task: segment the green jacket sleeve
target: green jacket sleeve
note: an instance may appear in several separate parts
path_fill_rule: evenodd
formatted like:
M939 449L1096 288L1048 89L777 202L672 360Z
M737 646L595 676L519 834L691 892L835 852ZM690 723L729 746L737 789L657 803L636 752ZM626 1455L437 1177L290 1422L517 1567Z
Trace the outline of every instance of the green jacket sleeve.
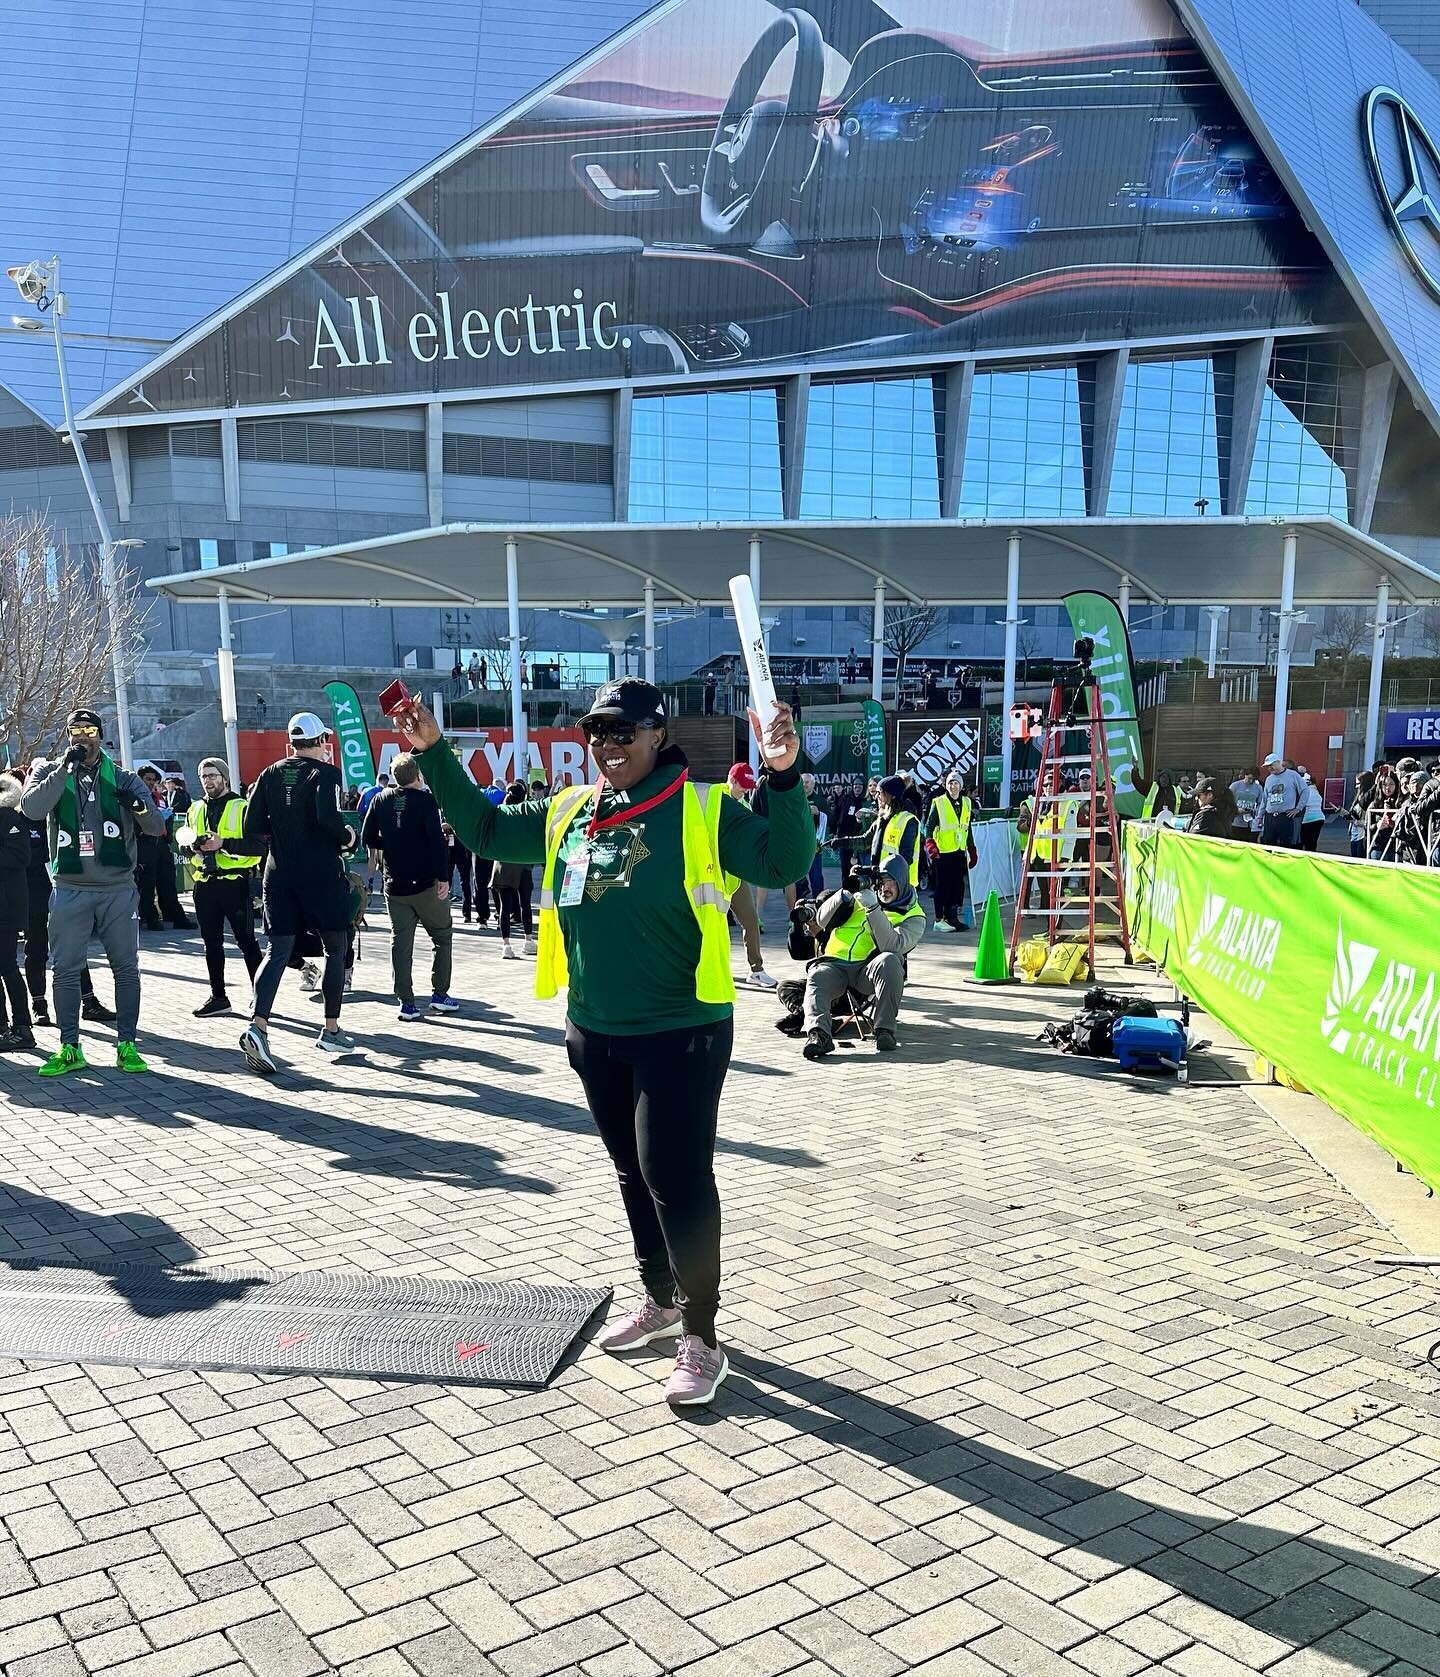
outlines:
M443 740L415 755L443 814L461 843L475 854L495 861L534 865L543 862L547 804L541 799L502 807L494 805L467 776L449 745Z
M721 864L725 871L756 885L774 889L803 880L816 851L815 823L798 773L792 784L770 780L767 817L758 816L731 797L723 800L719 835Z

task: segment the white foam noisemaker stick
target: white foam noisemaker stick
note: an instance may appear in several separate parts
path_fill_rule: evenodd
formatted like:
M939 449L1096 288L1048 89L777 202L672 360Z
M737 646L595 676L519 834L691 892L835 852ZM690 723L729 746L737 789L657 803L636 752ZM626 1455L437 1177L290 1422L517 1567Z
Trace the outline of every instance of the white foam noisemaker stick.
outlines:
M766 753L766 740L777 709L777 701L757 605L750 577L744 574L731 577L729 586L750 687L750 702L759 719L762 751Z

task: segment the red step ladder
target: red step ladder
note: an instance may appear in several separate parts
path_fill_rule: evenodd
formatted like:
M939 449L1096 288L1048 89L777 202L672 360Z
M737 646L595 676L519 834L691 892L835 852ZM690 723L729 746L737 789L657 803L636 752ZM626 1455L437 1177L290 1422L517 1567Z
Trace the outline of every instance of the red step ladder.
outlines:
M1049 946L1074 929L1064 923L1083 919L1089 979L1094 981L1096 936L1116 938L1129 965L1132 957L1123 886L1120 842L1112 776L1099 688L1088 674L1067 715L1062 681L1058 677L1052 686L1049 712L1042 726L1043 744L1010 944L1011 972L1026 918L1043 920ZM1089 791L1062 790L1065 768L1089 768ZM1061 853L1067 841L1087 840L1084 862L1065 862ZM1040 908L1027 908L1031 881L1040 882ZM1080 753L1068 749L1075 737L1084 734L1088 748ZM1097 909L1111 910L1114 918L1097 925ZM1109 857L1099 857L1101 840L1108 840ZM1083 890L1066 892L1065 886L1082 880ZM1084 824L1069 828L1065 823L1071 814ZM1088 714L1075 715L1084 702ZM1037 854L1042 846L1053 854Z

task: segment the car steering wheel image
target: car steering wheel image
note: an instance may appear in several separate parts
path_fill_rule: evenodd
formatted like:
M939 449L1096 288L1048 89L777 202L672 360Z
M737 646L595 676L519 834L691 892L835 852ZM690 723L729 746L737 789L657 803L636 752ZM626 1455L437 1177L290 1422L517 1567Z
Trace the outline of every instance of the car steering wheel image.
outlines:
M699 205L702 224L711 234L728 235L748 227L761 230L775 217L765 207L774 194L760 191L785 136L802 132L808 144L821 95L824 69L824 44L819 26L809 13L787 10L763 31L738 72L715 131L704 169ZM795 61L785 101L758 98L766 77L785 48L794 42Z

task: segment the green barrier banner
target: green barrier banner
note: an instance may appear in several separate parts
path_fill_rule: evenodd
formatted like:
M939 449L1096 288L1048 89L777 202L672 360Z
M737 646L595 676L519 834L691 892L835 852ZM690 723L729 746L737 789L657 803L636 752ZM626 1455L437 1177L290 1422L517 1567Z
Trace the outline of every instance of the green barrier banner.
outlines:
M873 698L863 701L862 713L865 724L867 745L867 779L884 777L886 770L885 721L883 706Z
M1075 638L1089 637L1096 643L1092 667L1101 697L1102 713L1107 719L1125 717L1133 720L1108 722L1105 733L1115 791L1115 806L1122 816L1139 816L1143 798L1133 789L1144 767L1138 722L1132 652L1127 629L1116 602L1104 594L1081 591L1063 596Z
M338 747L338 765L346 788L373 786L378 782L368 730L360 702L352 686L340 681L331 681L324 690L331 706Z
M830 720L814 723L806 721L800 726L804 769L814 773L820 785L828 790L838 783L854 780L865 781L868 745L867 725L863 717L858 715L849 720Z
M1125 828L1126 894L1135 949L1161 964L1174 982L1240 1039L1352 1121L1432 1188L1440 1188L1440 958L1432 931L1440 914L1440 878L1428 870L1397 865L1365 864L1192 835L1131 823Z

